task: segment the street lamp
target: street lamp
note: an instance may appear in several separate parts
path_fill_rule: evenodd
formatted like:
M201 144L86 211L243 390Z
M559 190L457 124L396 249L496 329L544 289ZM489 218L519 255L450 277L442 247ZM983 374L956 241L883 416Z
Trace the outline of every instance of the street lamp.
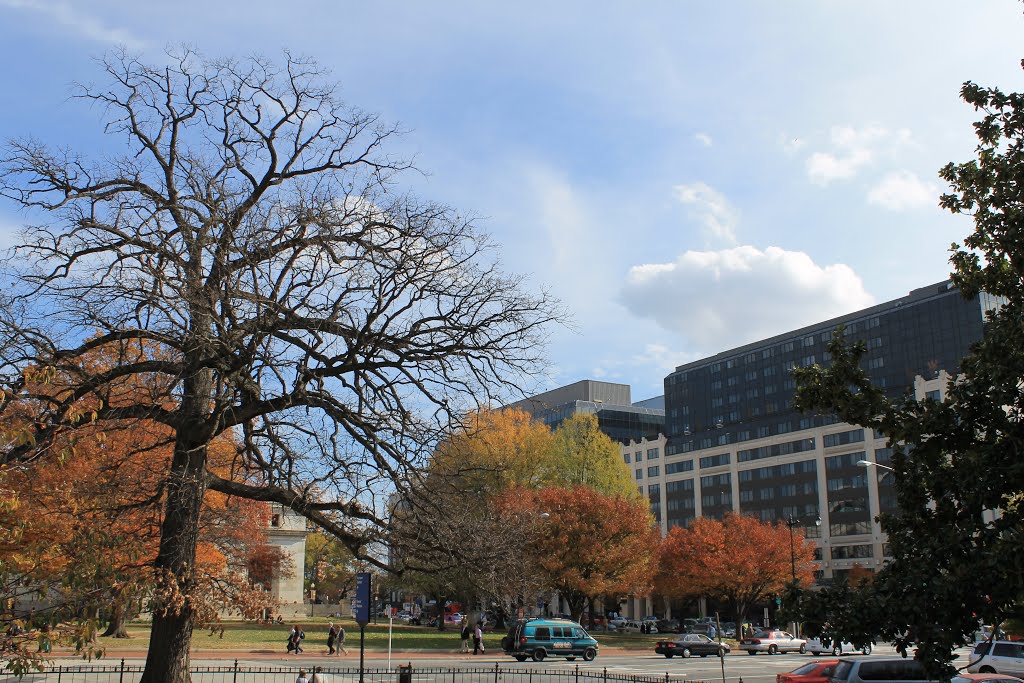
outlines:
M793 583L796 584L795 561L794 528L802 525L800 518L790 515L786 522L790 532L791 550L791 570ZM820 515L815 518L815 526L820 528L821 522Z
M791 514L786 522L790 532L791 556L791 566L792 578L794 589L797 585L797 580L795 570L795 556L794 533L794 528L802 525L801 519ZM820 528L821 522L820 515L815 517L815 526ZM799 637L800 629L800 624L794 622L795 632Z
M894 468L883 464L866 460L858 460L857 465L865 467L876 467L881 468L887 470L891 472L895 472Z

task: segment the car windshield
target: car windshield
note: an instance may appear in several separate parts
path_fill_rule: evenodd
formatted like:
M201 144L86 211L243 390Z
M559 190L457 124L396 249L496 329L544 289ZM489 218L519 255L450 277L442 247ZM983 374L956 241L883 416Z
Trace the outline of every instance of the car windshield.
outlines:
M836 666L834 673L832 675L832 679L841 680L847 680L853 665L851 661L840 661Z
M812 674L819 665L817 662L811 662L813 663L806 664L795 669L788 673L799 675Z

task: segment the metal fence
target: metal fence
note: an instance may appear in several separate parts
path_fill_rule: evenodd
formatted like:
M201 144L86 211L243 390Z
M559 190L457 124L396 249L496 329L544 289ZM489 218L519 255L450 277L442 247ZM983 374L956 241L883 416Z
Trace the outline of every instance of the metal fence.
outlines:
M362 671L362 679L358 668L346 667L316 666L316 675L319 683L402 683L679 683L685 679L682 675L661 675L653 676L633 675L579 667L558 669L504 668L497 664L492 668L417 667L403 665L392 668L367 668ZM138 683L144 670L144 666L127 664L122 660L118 665L64 665L54 667L43 672L26 674L22 679L0 677L0 681L20 681L27 683ZM301 668L294 666L239 666L237 661L232 665L190 667L192 683L294 683ZM314 672L310 669L305 669L307 677Z

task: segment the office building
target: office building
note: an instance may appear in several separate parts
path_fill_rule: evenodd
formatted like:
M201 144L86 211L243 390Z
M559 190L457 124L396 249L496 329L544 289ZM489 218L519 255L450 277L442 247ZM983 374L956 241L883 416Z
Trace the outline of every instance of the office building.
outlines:
M986 312L997 303L986 295L967 300L948 282L912 291L908 296L721 353L679 367L665 379L665 430L663 439L640 439L623 445L623 455L649 499L664 532L675 525L686 525L698 516L721 518L727 511L753 515L765 521L796 520L817 544L821 580L828 580L849 571L855 565L875 570L889 553L875 517L895 507L891 475L885 468L863 466L861 460L887 465L892 454L884 439L870 430L838 422L833 415L806 415L793 408L795 385L790 370L830 361L827 346L837 325L844 325L847 341L864 340L868 349L862 363L874 383L893 397L910 389L918 399L943 398L949 379L957 374L960 360L981 336ZM660 448L663 455L655 465L649 455Z
M665 415L663 397L657 397L632 404L630 386L623 384L590 380L583 380L578 382L530 397L511 404L507 408L519 408L554 429L566 419L579 413L596 415L600 430L620 444L646 439L656 439L664 430Z

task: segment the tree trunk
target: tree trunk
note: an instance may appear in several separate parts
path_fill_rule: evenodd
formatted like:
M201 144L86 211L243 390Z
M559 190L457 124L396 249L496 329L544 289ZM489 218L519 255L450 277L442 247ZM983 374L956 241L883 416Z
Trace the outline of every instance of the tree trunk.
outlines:
M130 638L125 629L128 620L127 615L128 610L124 601L119 598L115 598L113 604L108 626L105 632L100 635L103 637Z
M168 500L161 531L160 549L155 563L159 589L157 609L153 613L150 643L144 672L140 683L189 683L190 647L194 624L194 613L189 595L193 588L193 578L200 521L200 512L206 489L205 470L208 442L202 439L201 423L178 428L168 484ZM205 395L198 387L191 387L192 391L186 390L185 396ZM195 384L202 385L202 378L192 378Z

